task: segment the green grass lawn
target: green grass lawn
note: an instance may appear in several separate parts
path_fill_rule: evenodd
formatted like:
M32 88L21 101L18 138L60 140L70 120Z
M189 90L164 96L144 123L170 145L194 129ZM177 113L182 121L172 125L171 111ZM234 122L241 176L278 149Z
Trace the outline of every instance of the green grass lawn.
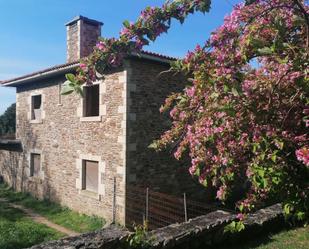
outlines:
M64 235L44 225L33 222L30 218L27 218L23 212L15 208L9 207L7 203L2 203L1 201L0 206L0 249L18 249L32 246L33 245L51 240L59 239L64 236Z
M93 231L102 228L105 222L102 218L95 216L89 216L77 213L67 208L61 207L60 205L46 201L41 201L34 198L28 194L22 193L17 193L13 191L5 185L0 184L0 198L7 198L10 202L19 204L31 209L45 217L51 221L62 226L77 232L81 232Z
M216 247L216 249L309 249L309 226L305 227L297 228L294 229L282 231L276 234L259 237L256 240L240 243L238 245L230 246Z

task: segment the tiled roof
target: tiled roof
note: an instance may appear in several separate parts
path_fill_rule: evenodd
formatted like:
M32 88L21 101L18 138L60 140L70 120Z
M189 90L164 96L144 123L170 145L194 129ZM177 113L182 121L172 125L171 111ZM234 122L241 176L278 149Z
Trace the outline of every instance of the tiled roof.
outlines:
M79 61L75 61L73 62L57 65L41 70L28 74L18 77L2 81L0 79L0 84L4 85L18 81L22 81L22 80L37 76L46 75L47 75L52 72L56 72L58 71L77 67L79 63ZM161 54L148 51L142 51L142 55L147 56L149 56L148 59L155 59L155 58L168 61L171 60L176 60L177 58ZM132 55L135 56L139 56L137 55Z
M57 70L70 67L78 66L78 61L73 62L64 64L56 65L42 70L36 71L32 73L28 74L18 77L2 81L0 81L1 85L2 84L10 83L11 82L20 80L34 76L46 73Z
M170 56L164 55L162 54L149 51L147 51L143 50L142 53L143 54L144 54L157 57L162 59L173 60L177 60L178 58Z

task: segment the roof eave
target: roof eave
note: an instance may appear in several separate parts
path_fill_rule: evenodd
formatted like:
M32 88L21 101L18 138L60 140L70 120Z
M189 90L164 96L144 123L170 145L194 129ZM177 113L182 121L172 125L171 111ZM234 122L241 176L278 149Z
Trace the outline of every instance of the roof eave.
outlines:
M16 87L22 84L30 83L34 81L36 81L63 74L70 72L74 69L78 67L79 63L78 62L64 67L58 68L48 71L35 74L27 77L21 78L7 82L8 83L2 83L2 86L9 87ZM175 59L171 58L164 58L149 54L145 53L133 53L128 57L130 58L131 57L149 60L158 62L160 63L169 64L173 61L175 61Z
M71 65L59 69L55 69L50 71L41 73L31 76L25 78L19 79L6 83L2 84L2 86L9 87L15 87L20 85L21 84L30 83L34 81L45 79L50 77L53 76L61 75L72 71L74 69L80 64L78 63Z
M151 55L150 54L140 53L139 53L134 52L130 55L137 58L145 59L158 62L166 64L170 64L173 60L174 61L176 60L171 58L170 59L166 58L162 58Z

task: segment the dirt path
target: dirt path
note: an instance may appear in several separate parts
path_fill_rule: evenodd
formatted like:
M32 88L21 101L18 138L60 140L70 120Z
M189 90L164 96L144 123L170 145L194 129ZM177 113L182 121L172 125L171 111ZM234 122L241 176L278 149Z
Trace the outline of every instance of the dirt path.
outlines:
M8 203L8 205L12 207L23 211L26 215L34 221L45 225L58 231L62 233L71 236L75 236L80 234L78 233L66 228L52 222L47 219L39 214L34 212L33 210L24 207L24 206L11 203L6 199L2 198L0 198L0 202L4 202Z

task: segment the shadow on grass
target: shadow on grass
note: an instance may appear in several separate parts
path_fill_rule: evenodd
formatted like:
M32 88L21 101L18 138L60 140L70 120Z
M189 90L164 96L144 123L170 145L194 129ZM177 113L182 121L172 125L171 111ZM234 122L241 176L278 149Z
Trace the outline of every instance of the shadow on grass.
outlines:
M0 218L1 220L5 220L9 221L14 222L21 219L21 218L25 216L25 215L21 210L10 207L7 203L3 202L0 202Z

